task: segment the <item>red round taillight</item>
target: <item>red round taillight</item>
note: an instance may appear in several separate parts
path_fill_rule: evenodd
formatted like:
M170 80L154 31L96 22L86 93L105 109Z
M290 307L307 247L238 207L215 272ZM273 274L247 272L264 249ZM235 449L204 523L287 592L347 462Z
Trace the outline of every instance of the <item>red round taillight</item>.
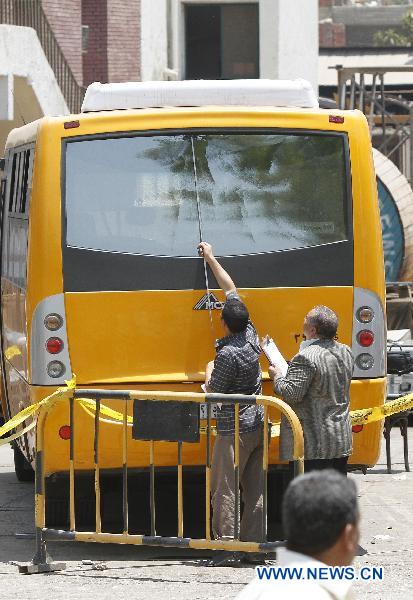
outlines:
M362 431L363 429L363 425L354 425L352 426L352 430L354 433L358 433Z
M368 330L363 330L358 333L357 340L358 338L358 343L363 347L368 347L372 345L374 341L374 335L372 331Z
M46 342L46 348L49 353L54 354L58 354L62 350L64 345L62 340L60 338L56 337L50 337Z
M71 429L69 425L64 425L60 427L59 432L59 436L64 440L69 440L71 435Z

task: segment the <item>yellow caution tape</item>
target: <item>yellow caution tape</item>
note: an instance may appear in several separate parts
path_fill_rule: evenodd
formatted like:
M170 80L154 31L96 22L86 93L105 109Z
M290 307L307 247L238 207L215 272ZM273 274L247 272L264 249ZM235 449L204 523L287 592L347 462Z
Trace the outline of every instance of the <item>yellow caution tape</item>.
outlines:
M38 402L28 406L14 416L2 426L0 428L0 438L1 438L10 431L16 428L29 418L34 416L38 412L41 407L53 404L56 399L64 397L69 398L73 395L73 391L76 385L75 375L72 380L65 382L67 387L61 387L49 396ZM10 437L4 439L0 439L0 446L10 442L23 434L27 431L23 430L17 432ZM30 430L35 425L36 421L30 426Z
M6 444L6 443L10 443L21 436L27 433L31 430L36 426L36 422L34 419L34 421L22 430L20 430L14 434L0 440L0 446Z
M22 354L18 346L14 345L7 348L4 353L6 359L10 360L14 357Z
M100 405L100 414L104 416L108 417L114 421L123 421L123 414L108 407L104 405ZM85 410L94 417L96 410L96 404L95 400L85 399L80 399L80 404L84 410ZM133 417L128 415L127 419L128 423L133 424Z
M413 394L409 394L386 403L382 406L356 410L350 412L352 425L364 425L370 423L379 421L389 416L412 409L413 409ZM54 393L40 401L25 408L12 418L0 428L0 438L13 429L17 428L20 425L27 419L35 415L41 407L53 404L56 399L64 397L71 398L76 387L76 378L75 374L71 380L65 381L66 387L58 388ZM101 404L100 407L100 414L105 417L116 423L123 421L123 414L106 406ZM0 446L4 444L9 443L34 428L36 424L35 419L33 422L22 430L4 439L0 439ZM89 415L94 417L96 410L96 401L89 399L79 399L80 405ZM279 422L272 425L271 437L279 437ZM133 420L132 416L128 416L127 421L128 425L132 424ZM206 433L206 427L201 427L201 433ZM216 436L216 428L212 427L212 433Z
M392 401L387 402L383 406L357 410L350 412L351 419L353 425L362 425L378 421L392 415L412 409L413 409L413 394L408 394L408 395L398 398Z

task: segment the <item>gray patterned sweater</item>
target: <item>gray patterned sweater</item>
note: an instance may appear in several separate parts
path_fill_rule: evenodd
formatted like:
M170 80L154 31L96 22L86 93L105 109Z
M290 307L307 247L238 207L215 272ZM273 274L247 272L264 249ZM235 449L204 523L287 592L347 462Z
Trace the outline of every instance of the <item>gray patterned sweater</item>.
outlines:
M354 362L351 349L346 345L330 340L317 340L300 351L291 361L286 376L278 379L274 382L275 393L290 405L297 415L303 428L304 438L305 459L324 459L337 458L349 455L352 450L352 432L349 414L349 390ZM285 460L293 460L293 440L292 431L287 419L283 416L281 421L280 444L280 459Z

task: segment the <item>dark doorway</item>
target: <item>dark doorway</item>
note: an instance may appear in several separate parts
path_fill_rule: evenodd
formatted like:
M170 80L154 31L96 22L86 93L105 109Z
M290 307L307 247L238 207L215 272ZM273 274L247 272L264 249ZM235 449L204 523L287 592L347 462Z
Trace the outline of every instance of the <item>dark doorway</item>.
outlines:
M186 79L222 79L259 78L259 59L258 4L235 4L207 4L198 6L190 5L186 7Z

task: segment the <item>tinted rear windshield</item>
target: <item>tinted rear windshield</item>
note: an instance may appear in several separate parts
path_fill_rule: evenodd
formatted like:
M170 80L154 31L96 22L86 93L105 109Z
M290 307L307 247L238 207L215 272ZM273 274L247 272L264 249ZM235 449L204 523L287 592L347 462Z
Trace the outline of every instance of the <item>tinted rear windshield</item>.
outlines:
M216 254L226 256L269 252L322 245L349 239L345 136L339 135L275 133L256 134L212 133L181 135L155 135L72 141L66 144L66 242L68 246L114 252L163 256L193 257L200 237L212 243Z

